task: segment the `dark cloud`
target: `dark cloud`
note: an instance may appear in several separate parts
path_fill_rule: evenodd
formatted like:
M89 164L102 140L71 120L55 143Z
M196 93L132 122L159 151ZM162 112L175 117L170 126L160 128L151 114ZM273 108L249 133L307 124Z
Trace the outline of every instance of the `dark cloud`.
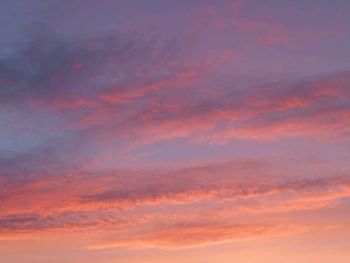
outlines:
M47 29L42 32L27 36L7 54L0 59L0 97L3 102L22 103L27 100L33 100L48 105L52 104L55 99L70 100L85 98L96 99L98 94L101 90L113 88L122 92L129 92L131 82L137 85L153 81L175 73L185 66L180 64L185 62L184 51L179 48L176 39L166 40L156 39L151 36L144 34L135 35L118 33L102 36L86 38L71 38L54 35Z
M47 216L36 214L12 215L0 218L0 233L24 233L28 232L31 233L39 231L58 230L63 230L67 231L76 229L80 230L99 227L103 225L112 226L115 228L125 226L127 222L123 219L104 212L96 213L72 212L68 213L63 213L53 216Z

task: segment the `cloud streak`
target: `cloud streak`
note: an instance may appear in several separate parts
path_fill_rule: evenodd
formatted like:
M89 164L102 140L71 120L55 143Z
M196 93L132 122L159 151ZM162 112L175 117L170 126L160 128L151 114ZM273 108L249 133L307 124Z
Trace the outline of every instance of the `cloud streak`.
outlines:
M209 73L215 66L204 63L207 59L181 49L181 45L170 41L136 36L113 36L65 41L49 35L44 34L29 39L25 45L0 60L1 100L10 108L29 112L33 115L45 112L44 118L57 118L55 122L46 126L49 131L71 133L88 140L129 145L146 144L180 138L199 143L221 143L236 139L271 140L289 137L310 137L334 139L347 139L349 132L349 91L350 77L347 71L317 77L253 84L247 87L238 85L234 79L226 76L225 84L214 82Z
M123 170L100 173L73 172L61 173L59 177L46 175L41 178L36 174L36 180L25 182L3 182L0 210L0 227L2 239L18 237L29 238L36 233L44 233L104 231L111 229L123 236L123 231L134 229L136 232L130 236L115 242L98 245L93 248L103 248L119 246L130 246L148 244L158 244L168 246L190 246L253 236L265 233L275 232L277 226L268 227L257 225L237 226L228 224L232 218L248 217L254 220L254 214L267 215L273 213L278 215L295 211L310 210L317 208L334 206L341 200L350 196L350 183L348 174L323 177L296 179L290 168L289 175L278 174L278 168L265 162L250 160L240 160L220 164L180 169L169 171L146 170L142 171ZM164 229L154 230L163 216L167 223ZM209 227L197 225L199 221L203 222L215 220ZM187 224L189 219L194 225L190 227L179 228L175 225ZM165 209L162 216L155 213L160 208ZM190 219L187 213L188 209L192 210ZM149 229L154 229L149 233Z

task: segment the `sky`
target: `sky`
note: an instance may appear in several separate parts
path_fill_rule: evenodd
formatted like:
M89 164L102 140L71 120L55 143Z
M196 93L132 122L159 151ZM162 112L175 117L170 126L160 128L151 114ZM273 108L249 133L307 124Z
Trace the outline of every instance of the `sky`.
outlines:
M281 263L349 263L350 254L350 82L350 0L265 0L172 0L67 0L27 1L1 0L0 5L0 228L0 262L9 263L145 263Z

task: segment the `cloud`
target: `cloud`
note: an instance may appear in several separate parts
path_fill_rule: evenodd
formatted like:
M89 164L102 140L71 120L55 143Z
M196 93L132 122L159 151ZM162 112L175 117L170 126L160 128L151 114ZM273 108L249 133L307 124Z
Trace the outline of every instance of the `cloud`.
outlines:
M99 96L108 101L115 101L108 97L108 92L116 96L133 98L145 95L145 93L161 87L157 82L161 82L163 78L170 79L175 75L179 77L190 77L196 72L187 70L190 66L190 60L186 62L181 50L176 45L175 41L161 40L156 40L152 37L124 35L120 33L98 37L66 39L44 32L39 35L35 34L22 41L18 47L13 48L12 52L1 58L0 65L0 79L3 87L1 91L1 98L3 102L11 102L16 101L24 103L30 103L44 107L68 108L70 109L92 107L99 103ZM156 83L152 87L152 81ZM144 85L148 82L148 86Z
M297 173L292 164L284 163L272 164L264 161L252 160L236 160L236 161L171 170L136 170L124 169L91 173L93 172L68 170L59 172L59 176L37 173L27 181L21 180L17 181L5 180L1 182L0 227L2 239L22 236L28 238L38 233L51 233L95 231L102 233L110 230L123 232L132 229L136 231L124 242L132 244L135 238L137 244L146 243L157 243L171 244L178 240L188 245L199 243L214 242L234 238L236 234L240 236L240 228L226 226L215 228L216 223L208 227L208 236L204 226L190 228L188 231L196 231L203 228L203 234L186 239L187 228L177 231L172 229L157 231L153 234L147 234L147 229L154 229L162 221L169 225L183 224L189 220L195 222L204 222L212 220L227 223L235 219L241 221L245 217L254 222L255 214L266 215L273 214L278 215L295 211L316 209L335 206L341 200L350 196L350 183L348 174L337 174L324 176L320 170L312 170L319 175L312 178L305 177ZM223 231L222 238L214 238ZM283 174L280 167L284 167ZM255 230L250 234L254 236Z
M278 13L284 17L283 19L267 8L266 10L258 9L256 5L243 1L235 1L229 4L222 10L216 5L205 4L197 9L197 13L206 19L206 23L210 22L220 29L234 28L236 34L245 39L244 43L245 47L244 49L258 47L266 48L268 46L276 46L289 49L304 48L308 45L312 45L316 41L320 42L327 39L342 38L346 35L346 31L343 26L336 23L324 23L322 24L306 19L315 14L315 10L310 10L304 9L302 14L292 13L290 7L280 7ZM289 22L297 19L306 22L301 25ZM297 9L295 5L293 11Z
M30 236L40 232L41 233L49 232L53 233L66 232L70 232L78 230L81 231L85 231L91 229L102 228L107 225L108 226L113 225L114 230L125 226L128 224L124 219L112 216L102 211L99 213L93 213L75 212L63 213L53 216L45 216L38 214L19 214L8 216L0 217L0 232L2 236L14 237L26 234L30 237Z
M0 59L0 111L13 113L12 125L0 120L1 129L12 135L29 135L29 144L25 151L2 152L0 158L0 238L29 237L39 233L59 234L68 231L105 233L114 229L118 235L136 229L128 238L103 241L93 248L124 246L155 245L177 247L220 242L286 231L277 221L267 225L262 223L236 224L230 221L235 214L241 221L246 217L253 221L255 215L280 214L329 207L350 196L349 174L333 169L329 173L316 166L308 177L289 164L257 160L237 160L229 162L175 169L94 169L108 150L182 138L189 143L226 143L232 140L273 140L291 137L303 137L338 140L348 139L350 132L350 73L346 71L324 75L273 81L239 83L233 74L223 74L221 79L215 75L216 60L212 61L187 45L191 36L181 37L185 44L177 39L157 39L148 35L111 35L88 38L65 39L45 32L40 35L33 35ZM270 30L270 25L241 21L236 24L249 30ZM159 208L169 224L159 229ZM268 41L286 41L273 35ZM34 142L33 135L40 137Z
M149 234L139 236L134 239L119 240L106 242L101 244L89 245L88 248L93 249L105 249L119 247L130 247L134 248L151 247L182 248L204 245L221 243L233 241L241 241L247 239L256 238L268 235L268 236L282 234L300 232L301 229L296 226L278 225L225 225L213 222L210 224L192 224L178 225L160 230L156 230Z
M157 140L167 140L175 138L186 138L191 141L198 142L226 142L232 139L250 139L267 140L291 137L308 137L338 139L344 139L348 137L349 107L349 93L347 87L350 82L349 72L344 72L318 78L300 80L288 82L274 82L254 87L237 89L230 85L217 90L217 94L212 97L204 97L200 94L196 95L198 99L183 99L176 104L152 105L147 109L124 122L107 130L107 136L114 138L125 138L132 137L147 143Z
M33 126L40 125L51 117L57 117L61 122L48 122L45 129L57 132L57 137L46 139L37 147L20 154L2 154L0 161L0 184L1 188L0 225L2 238L29 233L95 229L101 231L129 223L126 229L156 226L157 221L149 210L165 207L165 214L173 212L176 222L181 224L186 216L182 210L192 208L193 217L208 216L226 204L225 208L215 215L220 222L232 217L232 211L242 216L257 213L286 213L297 210L327 207L349 196L349 177L334 170L327 174L319 169L312 170L315 177L301 176L293 167L284 163L277 164L256 160L239 160L231 162L170 170L146 169L91 169L91 161L108 145L116 142L118 146L146 144L180 138L197 143L225 143L233 139L268 140L290 137L306 137L334 139L347 139L349 134L349 93L350 75L347 71L322 76L241 86L230 76L220 86L210 74L211 66L199 65L186 58L187 53L171 42L137 38L132 41L114 36L64 41L44 35L39 38L29 39L27 44L0 61L1 98L8 109L20 109L34 115L45 113ZM136 243L175 244L177 239L188 245L231 239L237 236L253 235L260 231L260 224L245 227L229 224L222 226L196 226L189 228L167 229L148 235L144 232L116 244ZM23 130L14 125L9 129L23 135ZM192 238L186 238L193 231L202 232ZM215 239L216 234L222 234L223 239ZM21 116L14 121L21 123ZM281 167L288 172L281 173Z
M347 139L349 134L349 72L345 71L316 77L307 77L282 81L271 81L261 84L250 82L248 87L236 82L236 78L226 74L220 82L215 76L215 68L220 61L211 62L209 58L192 48L191 37L186 35L179 39L159 39L146 35L118 34L95 37L65 39L45 32L39 35L34 34L17 46L8 54L0 59L0 70L1 100L8 111L21 111L12 122L16 124L3 126L10 133L23 133L24 128L47 137L49 133L63 141L72 138L85 154L89 152L96 152L107 144L115 143L120 148L182 138L194 143L225 143L233 139L256 140L272 140L290 137L309 137L333 139ZM58 139L48 140L39 139L43 143L54 143ZM91 142L87 150L86 141Z

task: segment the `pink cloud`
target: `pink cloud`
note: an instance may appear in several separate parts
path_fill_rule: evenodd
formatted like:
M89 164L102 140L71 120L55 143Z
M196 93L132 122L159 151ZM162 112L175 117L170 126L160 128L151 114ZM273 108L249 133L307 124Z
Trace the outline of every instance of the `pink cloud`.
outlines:
M131 244L137 239L140 245L144 241L150 244L167 243L171 245L177 238L191 245L212 242L223 241L240 235L241 228L228 228L227 234L217 239L213 238L222 231L209 226L207 230L214 233L206 235L206 228L193 239L185 240L186 232L182 233L173 228L155 233L149 236L142 229L154 226L163 216L167 222L178 224L187 220L225 222L234 218L248 217L254 220L255 214L266 215L273 213L280 214L303 210L312 210L336 205L339 201L350 196L350 183L348 175L332 175L327 177L320 175L314 178L296 177L291 166L287 173L281 174L279 166L289 167L286 163L274 164L251 160L239 160L232 162L165 171L150 170L136 171L126 169L107 172L91 173L75 171L59 171L60 177L36 174L35 180L26 182L2 182L2 201L0 205L0 238L5 239L18 236L29 238L36 233L58 233L76 231L105 231L109 229L140 229L140 238L137 234L116 245ZM242 236L253 236L256 234L248 232L251 226L243 227ZM162 216L153 213L163 207ZM195 226L188 231L197 231ZM191 216L187 215L190 208Z

